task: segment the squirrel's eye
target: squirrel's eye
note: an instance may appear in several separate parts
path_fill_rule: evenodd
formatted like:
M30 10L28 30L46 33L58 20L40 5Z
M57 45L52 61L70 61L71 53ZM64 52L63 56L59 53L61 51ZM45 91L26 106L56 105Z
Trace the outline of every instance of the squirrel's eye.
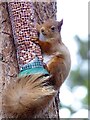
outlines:
M52 26L51 29L53 32L55 30L55 26Z

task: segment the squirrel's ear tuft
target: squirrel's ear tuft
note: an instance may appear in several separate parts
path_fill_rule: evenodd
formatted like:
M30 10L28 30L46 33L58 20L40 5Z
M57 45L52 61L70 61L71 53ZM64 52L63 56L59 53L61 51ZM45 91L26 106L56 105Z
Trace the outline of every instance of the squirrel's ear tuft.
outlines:
M59 33L61 31L61 27L63 24L63 19L59 22L58 23L58 27Z
M35 26L38 32L40 32L41 26L41 24L40 26L37 22Z

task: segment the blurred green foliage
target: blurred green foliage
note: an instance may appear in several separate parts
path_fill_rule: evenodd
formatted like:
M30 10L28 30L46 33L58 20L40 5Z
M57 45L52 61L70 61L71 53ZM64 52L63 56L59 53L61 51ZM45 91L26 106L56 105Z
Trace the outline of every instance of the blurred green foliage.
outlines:
M88 40L82 40L79 36L75 36L75 40L77 44L78 48L77 56L74 57L77 57L77 63L78 63L77 67L73 70L71 71L70 76L67 81L66 83L69 88L70 88L71 92L72 92L73 87L78 86L83 86L87 88L88 90L88 86L90 89L90 84L88 84L88 78L90 78L90 74L87 73L89 73L88 70L90 69L89 67L89 63L88 58L90 58L90 49L89 51L90 45L90 35L88 36ZM85 98L81 100L82 104L83 104L83 108L88 109L88 106L90 106L90 100L89 102L90 98L90 95L87 94ZM61 104L61 107L59 108L64 107L68 108L71 112L71 114L75 113L76 111L75 112L71 106L65 106Z
M75 36L75 39L77 43L78 48L77 57L77 61L78 65L76 69L71 71L70 79L71 79L72 86L71 87L78 85L83 85L88 88L88 51L89 53L88 48L88 40L82 40L77 36ZM86 68L83 68L84 67Z

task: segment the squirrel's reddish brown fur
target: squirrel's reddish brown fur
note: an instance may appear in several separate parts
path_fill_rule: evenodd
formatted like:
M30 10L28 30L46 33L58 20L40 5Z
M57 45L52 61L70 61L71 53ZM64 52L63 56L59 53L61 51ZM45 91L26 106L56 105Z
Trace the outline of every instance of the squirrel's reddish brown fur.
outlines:
M59 22L55 20L50 19L41 25L37 24L36 26L39 33L39 36L41 36L36 42L39 44L43 53L43 55L46 55L51 58L49 60L47 63L47 68L51 75L53 75L53 79L52 83L54 83L54 85L55 89L59 89L60 86L64 81L67 77L69 73L71 65L71 63L70 54L68 49L62 41L60 31L61 31L62 23L63 25L63 20L62 20Z

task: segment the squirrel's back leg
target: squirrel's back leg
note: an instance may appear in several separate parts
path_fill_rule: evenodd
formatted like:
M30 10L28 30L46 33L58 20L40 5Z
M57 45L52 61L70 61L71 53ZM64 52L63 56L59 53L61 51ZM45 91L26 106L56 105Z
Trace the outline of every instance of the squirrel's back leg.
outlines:
M64 61L64 59L62 55L57 55L55 56L48 62L47 66L50 73L53 77L51 79L51 84L53 84L55 88L55 89L59 89L61 85L65 78L65 71L66 67Z

